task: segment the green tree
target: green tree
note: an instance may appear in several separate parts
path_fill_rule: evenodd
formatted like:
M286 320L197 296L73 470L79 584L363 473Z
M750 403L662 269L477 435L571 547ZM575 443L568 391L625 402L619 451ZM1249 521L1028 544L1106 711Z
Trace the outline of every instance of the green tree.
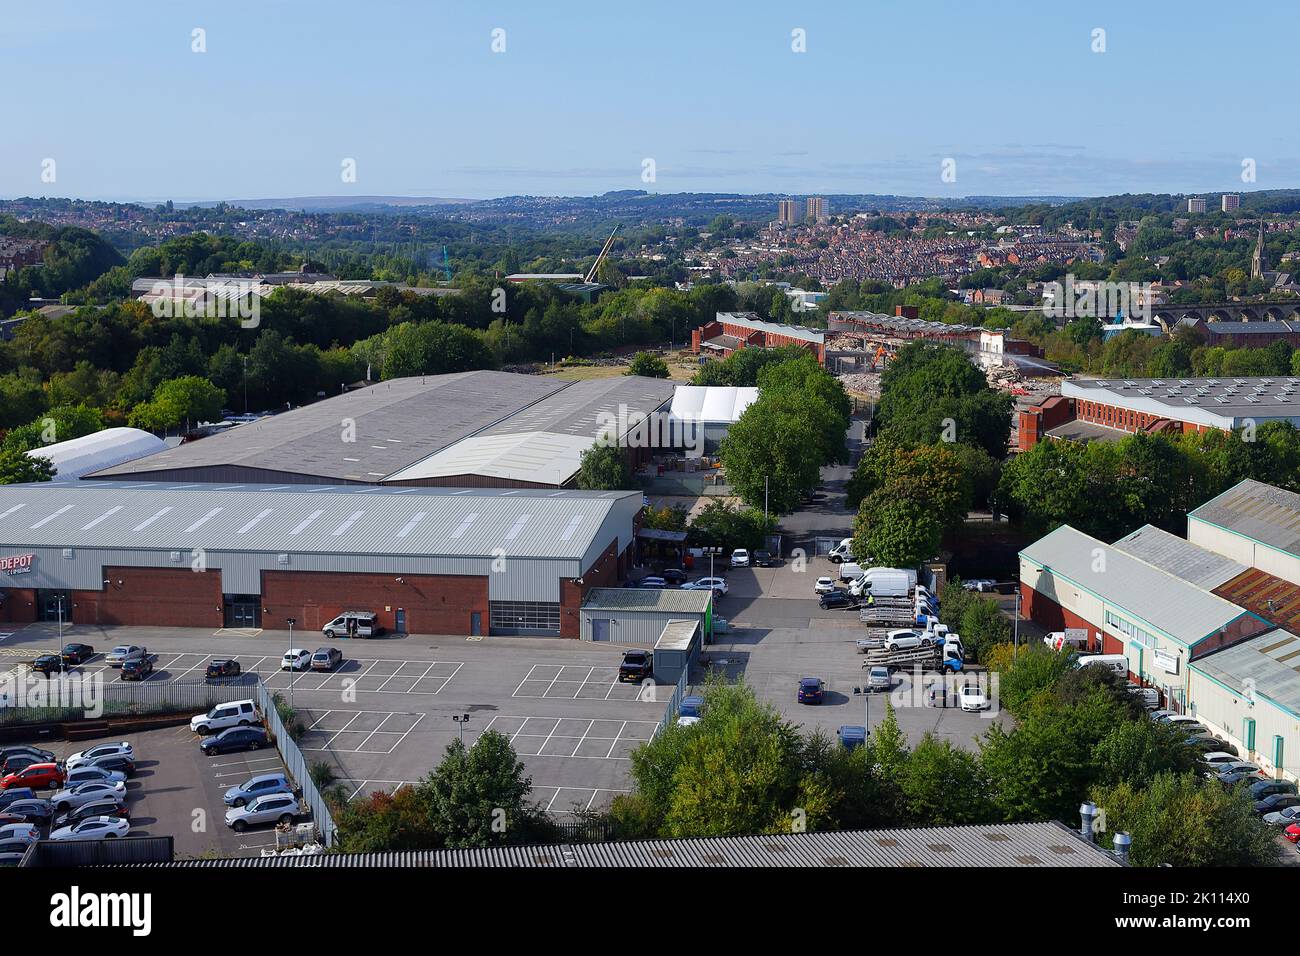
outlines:
M749 550L761 549L764 545L765 537L775 529L776 520L770 516L765 522L762 510L750 508L739 508L727 501L715 498L709 501L692 519L687 529L689 545L693 547L713 547L722 549L723 555L740 547Z
M871 561L892 567L914 568L937 554L942 539L943 527L938 517L923 504L910 498L895 498L885 489L880 489L862 501L854 526L853 551L859 557L868 556Z
M655 353L642 351L637 353L633 359L628 370L623 374L629 376L638 376L667 379L670 374L667 363Z
M15 449L2 449L0 453L0 484L7 484L48 481L54 477L54 467L48 458L37 456L29 456L23 451Z
M1123 721L1114 726L1093 748L1093 761L1097 768L1097 785L1103 787L1112 787L1127 783L1136 788L1145 788L1159 775L1165 773L1178 775L1202 772L1204 766L1196 749L1185 745L1185 732L1175 726L1143 718ZM1105 670L1095 666L1085 670Z
M344 801L333 809L338 832L338 848L341 852L354 853L408 851L443 848L442 836L436 828L429 801L429 791L421 786L408 786L393 792L377 791L363 799Z
M635 483L625 451L616 444L599 443L582 451L580 459L580 465L576 481L578 487L583 490L626 490L634 487Z
M911 752L904 765L900 783L909 824L917 826L947 826L984 822L989 819L990 809L984 797L985 789L977 755L954 746L951 741L940 741L928 731Z
M771 513L783 514L794 510L805 495L811 492L819 482L824 440L811 413L817 403L815 398L780 395L770 399L762 398L750 405L729 431L720 448L727 481L746 503L754 507L767 507Z
M452 848L479 847L516 842L520 832L531 825L535 810L525 802L531 791L531 782L506 737L488 729L467 749L459 739L449 744L442 760L427 779L430 817L445 846Z
M959 630L964 648L978 662L985 662L990 651L997 645L1009 642L1012 638L1012 625L995 600L972 595L973 600L963 609L960 617L950 617L951 613L945 604L944 616L960 622Z
M165 381L158 385L149 401L136 406L129 419L131 425L153 431L164 431L182 424L194 424L219 418L226 394L205 378L191 375Z
M9 431L0 447L25 451L87 435L104 428L102 418L97 410L78 405L74 407L60 406L51 408L37 420Z

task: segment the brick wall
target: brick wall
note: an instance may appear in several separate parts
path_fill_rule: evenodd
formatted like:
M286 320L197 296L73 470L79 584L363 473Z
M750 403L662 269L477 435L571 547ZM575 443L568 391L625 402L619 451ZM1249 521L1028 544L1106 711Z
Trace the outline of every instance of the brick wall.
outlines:
M627 554L621 555L617 552L617 541L612 541L596 560L590 569L583 574L581 586L574 579L562 579L560 583L561 597L561 637L576 639L580 637L580 610L588 590L597 587L618 587L624 575L623 565L628 561Z
M38 610L36 606L36 593L34 589L12 588L7 588L2 590L0 608L0 621L7 623L32 623L38 618Z
M1081 628L1087 630L1090 647L1094 650L1095 634L1103 632L1103 653L1122 653L1122 648L1117 641L1104 634L1100 625L1088 621L1066 609L1050 598L1033 589L1029 584L1020 583L1022 613L1047 631L1060 631L1069 628Z
M397 608L406 611L407 632L466 635L471 633L471 612L480 612L482 633L486 635L489 625L487 577L446 575L399 575L380 573L264 571L262 575L263 628L286 629L285 619L293 617L304 630L318 630L344 610L366 610L376 613L382 626L391 631L395 629Z
M222 591L220 570L211 569L202 573L186 568L104 567L103 578L112 582L101 591L78 590L72 592L72 621L78 624L109 625L208 626L220 627L222 623Z

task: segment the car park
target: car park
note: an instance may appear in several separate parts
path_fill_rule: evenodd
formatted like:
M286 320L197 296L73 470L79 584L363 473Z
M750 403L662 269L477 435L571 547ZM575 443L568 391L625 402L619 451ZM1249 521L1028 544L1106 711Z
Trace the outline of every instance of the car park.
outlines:
M93 646L82 643L68 643L62 648L61 655L66 664L74 666L84 664L94 656L95 651Z
M84 751L73 754L65 762L66 769L70 770L92 761L96 758L109 755L122 755L134 760L134 753L130 743L125 741L97 745Z
M297 799L292 793L278 793L257 797L242 807L233 807L225 813L225 824L237 832L242 832L250 826L269 824L290 824L302 811Z
M624 653L623 658L619 666L618 677L619 682L639 682L653 677L653 657L652 652L643 650L630 650Z
M55 763L33 763L19 771L0 778L0 789L21 788L25 787L33 790L48 789L62 789L65 777L64 770Z
M62 673L66 671L66 664L61 655L50 653L38 655L32 662L30 666L33 673L42 673L47 677L57 673Z
M984 691L977 685L965 685L960 689L959 700L960 710L967 712L979 712L990 709L991 705Z
M100 816L82 820L74 825L62 827L51 832L49 839L53 841L110 839L126 836L130 828L129 821L120 817Z
M241 665L237 660L223 658L210 661L205 671L205 680L213 680L241 676Z
M859 600L845 591L836 589L820 595L819 606L823 609L855 608L859 606Z
M113 648L106 657L105 661L109 667L120 668L127 660L137 660L148 656L147 648L135 645L120 645Z
M271 794L293 793L293 788L285 773L271 773L253 777L241 784L227 790L222 798L225 806L240 807L254 799Z
M813 677L800 678L797 693L797 702L803 704L821 704L823 699L825 686L821 679Z
M343 661L343 655L336 647L321 647L314 651L311 658L311 669L319 671L334 671Z
M125 782L93 782L82 784L73 789L62 790L52 795L50 801L55 813L62 813L93 801L104 799L115 799L119 803L125 801L126 793Z
M294 648L285 652L281 660L280 670L300 671L310 669L311 655L306 649Z
M256 750L268 746L270 742L266 731L260 727L243 727L235 726L222 731L214 736L205 737L200 742L200 749L205 755L209 756L241 750Z
M73 825L91 817L104 816L116 816L125 819L129 819L131 813L125 804L120 804L111 799L93 801L59 814L52 821L50 825L54 828Z
M192 732L205 736L209 736L218 731L233 727L254 725L261 722L254 701L248 699L215 705L206 713L191 718L190 727Z
M126 780L126 774L120 771L109 770L99 766L84 765L67 772L64 782L63 789L72 789L83 783L96 782L117 782Z
M684 570L677 568L667 568L662 571L660 576L665 582L671 586L678 587L686 582L687 578L687 574Z
M19 818L29 822L46 822L50 820L54 813L52 805L49 800L35 797L15 800L6 806L0 813Z
M126 661L121 668L121 677L123 681L144 679L153 673L154 667L152 661L146 657Z
M0 790L0 811L6 810L9 806L18 801L28 799L35 799L36 795L35 791L28 787L16 787L5 790Z
M733 568L746 567L750 567L750 556L748 550L742 548L738 548L733 551L730 557L730 566Z
M832 578L823 576L816 579L814 586L814 592L818 594L825 594L837 590L835 582Z

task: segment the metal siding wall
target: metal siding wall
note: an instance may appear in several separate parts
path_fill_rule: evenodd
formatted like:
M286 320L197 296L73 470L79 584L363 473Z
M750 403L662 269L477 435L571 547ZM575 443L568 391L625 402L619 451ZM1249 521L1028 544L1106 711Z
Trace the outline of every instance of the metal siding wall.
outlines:
M704 615L685 613L585 610L581 611L581 640L592 641L591 618L611 618L610 644L631 645L652 648L662 634L664 627L669 621L697 620L703 628Z
M616 502L597 531L582 560L583 570L589 569L613 540L617 539L618 543L617 553L622 554L633 540L633 526L635 516L641 507L641 500L633 495Z
M1299 779L1297 760L1300 755L1300 722L1271 703L1262 700L1251 706L1241 697L1193 668L1189 680L1189 701L1195 706L1188 709L1211 729L1239 747L1242 759L1253 759L1261 768L1281 770L1284 776L1293 780ZM1273 768L1273 737L1279 735L1284 738L1283 755L1285 767ZM1255 720L1255 751L1246 751L1244 720L1247 716Z

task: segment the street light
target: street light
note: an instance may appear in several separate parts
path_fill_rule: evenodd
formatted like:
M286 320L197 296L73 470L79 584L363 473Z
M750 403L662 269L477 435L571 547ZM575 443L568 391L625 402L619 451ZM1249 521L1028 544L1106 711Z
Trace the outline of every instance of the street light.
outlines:
M298 664L296 658L291 665L291 671L289 703L291 711L293 707L293 692ZM287 621L289 632L289 646L287 650L293 650L293 641L292 637L294 625L297 623L295 618L288 618Z
M452 720L457 724L458 730L458 741L463 743L463 733L464 725L468 723L470 719L470 714L464 714L462 715L452 715Z

